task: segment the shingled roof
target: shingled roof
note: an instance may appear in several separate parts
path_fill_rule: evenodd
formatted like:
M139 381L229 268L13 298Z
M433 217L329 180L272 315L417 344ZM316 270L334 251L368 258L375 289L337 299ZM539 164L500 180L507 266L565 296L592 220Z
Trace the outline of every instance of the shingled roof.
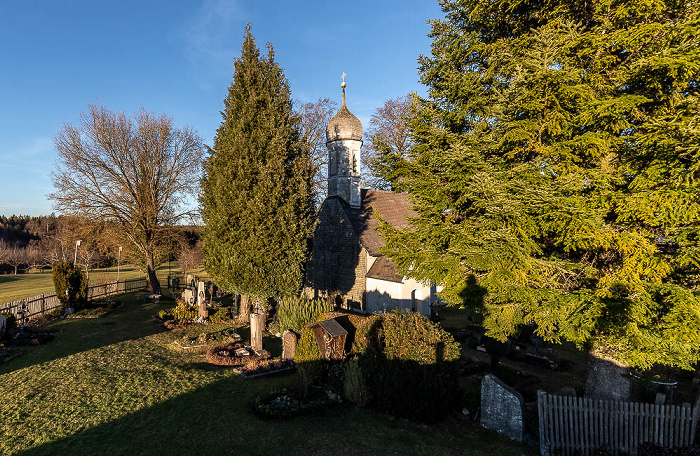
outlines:
M388 191L369 189L361 189L361 207L357 209L347 209L347 213L354 230L358 236L361 244L365 247L371 256L382 256L380 249L385 245L384 238L375 230L378 226L378 221L373 212L373 207L380 214L381 218L389 223L397 229L403 229L409 227L408 217L413 217L418 215L412 208L407 193L395 193Z
M385 256L381 256L375 260L366 275L367 278L372 278L387 281L401 283L404 277L397 272L395 263L389 258Z

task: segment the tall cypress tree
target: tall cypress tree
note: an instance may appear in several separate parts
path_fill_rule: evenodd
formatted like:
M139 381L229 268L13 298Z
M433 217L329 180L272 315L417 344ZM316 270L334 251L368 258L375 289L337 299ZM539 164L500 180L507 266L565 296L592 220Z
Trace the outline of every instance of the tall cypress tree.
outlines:
M696 2L669 0L558 0L546 2L531 0L441 0L446 19L432 21L432 55L420 58L420 75L430 94L418 102L411 125L415 144L407 159L391 165L395 187L410 192L420 216L403 233L384 223L380 228L387 238L386 252L408 276L441 284L445 301L478 309L490 334L503 340L524 323L536 322L538 334L551 341L570 340L590 349L596 356L643 369L657 363L689 368L700 356L700 303L696 295L700 270L700 129L700 10Z
M223 119L205 164L201 199L204 224L204 262L207 270L222 288L255 298L262 303L265 298L292 294L300 289L309 241L313 233L314 219L312 196L312 172L309 159L309 148L299 142L298 120L292 113L289 85L280 66L275 62L273 48L268 44L268 54L262 57L247 26L241 56L234 63L235 71L224 104Z

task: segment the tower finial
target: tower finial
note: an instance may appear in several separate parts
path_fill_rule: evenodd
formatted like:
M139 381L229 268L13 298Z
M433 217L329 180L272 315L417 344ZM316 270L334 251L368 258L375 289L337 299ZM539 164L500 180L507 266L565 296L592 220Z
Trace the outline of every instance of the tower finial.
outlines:
M346 85L345 78L347 76L345 72L344 71L341 77L342 79L341 85L342 91L342 106L344 106L346 105L345 98L345 89Z

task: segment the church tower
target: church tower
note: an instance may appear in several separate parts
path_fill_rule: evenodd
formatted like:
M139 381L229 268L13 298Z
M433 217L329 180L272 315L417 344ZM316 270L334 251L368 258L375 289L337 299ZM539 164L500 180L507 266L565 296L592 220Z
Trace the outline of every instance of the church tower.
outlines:
M348 109L346 105L345 90L346 84L344 80L341 84L342 92L342 106L328 124L326 134L327 141L326 145L329 152L328 187L328 197L338 196L352 207L357 209L361 206L360 183L360 151L362 144L362 123Z

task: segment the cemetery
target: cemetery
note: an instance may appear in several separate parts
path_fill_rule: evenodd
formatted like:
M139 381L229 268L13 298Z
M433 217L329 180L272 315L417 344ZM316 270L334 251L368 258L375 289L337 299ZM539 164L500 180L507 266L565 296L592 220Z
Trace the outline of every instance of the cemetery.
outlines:
M264 420L285 420L350 412L357 407L367 413L426 423L445 423L477 434L489 429L503 435L504 443L510 438L525 454L584 454L613 442L613 436L580 430L568 435L557 430L571 409L581 414L595 406L587 396L588 355L570 344L556 345L543 342L527 325L505 344L486 336L484 328L471 322L463 311L441 308L438 325L418 313L392 312L369 315L338 309L322 300L303 298L282 300L262 314L251 312L241 320L241 298L218 290L211 283L191 278L182 279L178 288L169 288L159 300L143 299L143 292L88 303L78 311L67 310L62 318L45 318L8 324L7 316L0 317L2 376L9 379L15 371L30 367L42 355L30 346L83 339L76 324L99 324L99 332L136 324L137 332L156 343L153 348L177 365L186 360L200 372L194 376L205 382L241 378L249 412ZM647 415L634 414L632 409L616 412L623 420L639 420L639 434L649 433L649 442L664 446L686 446L693 442L697 415L698 379L692 373L669 368L641 373L632 371L628 404L638 404ZM657 438L652 424L658 410L674 410L665 418L669 425L687 422L672 438L662 430ZM629 437L618 454L643 451L650 445ZM140 315L137 322L119 321L127 315ZM98 343L91 349L87 351L111 349ZM622 425L614 418L606 427ZM213 372L216 380L202 378ZM130 355L129 362L141 362Z

